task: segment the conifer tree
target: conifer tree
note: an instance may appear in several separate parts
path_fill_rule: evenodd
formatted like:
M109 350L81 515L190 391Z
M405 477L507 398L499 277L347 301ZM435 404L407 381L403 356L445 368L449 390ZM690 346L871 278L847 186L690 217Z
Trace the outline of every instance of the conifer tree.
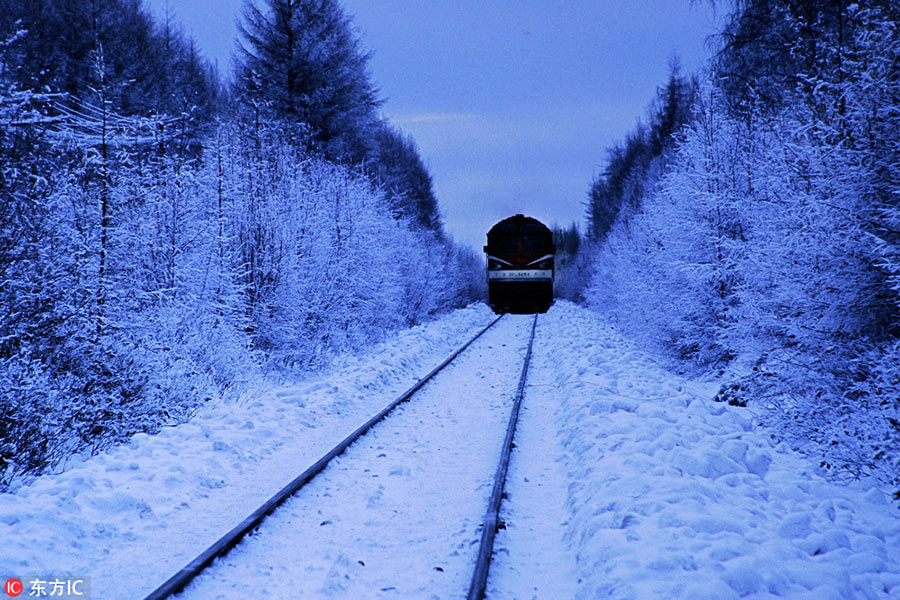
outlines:
M420 156L414 140L396 129L383 120L375 130L373 158L369 167L370 176L378 187L382 188L388 199L392 210L396 217L408 219L423 228L441 232L441 221L431 177Z
M253 0L245 0L236 73L238 93L252 103L265 105L269 115L308 128L313 145L328 158L347 163L361 163L371 149L371 129L377 121L375 110L380 102L367 70L368 53L362 51L351 27L351 21L335 0L264 0L262 8Z

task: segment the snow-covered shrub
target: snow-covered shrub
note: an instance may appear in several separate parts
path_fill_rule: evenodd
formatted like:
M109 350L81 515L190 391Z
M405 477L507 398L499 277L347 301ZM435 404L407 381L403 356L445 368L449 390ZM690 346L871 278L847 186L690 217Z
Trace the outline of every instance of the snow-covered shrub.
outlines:
M397 226L386 213L382 198L373 193L366 181L333 164L312 160L297 165L290 177L289 193L283 198L268 198L264 210L272 211L262 219L270 229L267 233L271 247L279 250L271 260L270 288L260 299L254 315L257 343L274 358L287 364L312 365L323 353L364 345L380 334L394 327L400 318L392 311L396 283L391 276L390 250L397 242Z
M625 210L595 257L595 270L587 297L594 305L612 311L621 324L653 345L661 346L676 356L705 366L720 364L734 356L726 334L732 322L738 276L735 268L736 250L732 241L741 231L736 201L740 194L734 175L735 138L728 130L734 123L720 121L713 112L701 112L701 116L685 134L667 172L657 180L646 184L648 196L638 203L642 208Z
M394 259L399 266L397 279L401 286L399 312L405 325L412 325L420 322L430 315L450 307L461 307L486 297L486 283L482 258L472 251L438 235L413 228L404 228L402 243L396 246Z
M64 387L53 381L42 364L20 354L5 358L0 373L0 487L4 486L16 477L24 474L39 472L65 458L73 448L67 426L71 416Z
M567 228L553 227L555 249L554 278L554 297L579 302L584 301L584 290L589 278L593 248L588 248L588 241L582 235L577 225L573 223Z
M470 302L468 283L472 277L460 253L451 243L402 219L394 218L384 194L362 175L296 149L275 125L263 123L255 129L226 124L218 131L217 143L208 149L205 160L216 183L216 204L223 206L221 220L227 242L238 262L238 281L244 292L248 321L255 347L266 353L273 363L283 367L316 365L336 351L365 347L399 326L413 324L439 310Z
M890 245L873 235L871 175L859 152L835 142L834 130L798 105L780 114L746 112L740 117L732 116L711 91L684 132L663 176L650 186L638 212L624 212L595 256L593 280L587 297L594 306L610 311L625 328L679 360L738 378L728 393L744 396L734 401L755 400L764 421L796 445L826 456L826 462L857 473L888 469L896 458L897 432L885 419L878 428L872 420L891 386L889 351L876 350L886 337L894 310L890 305Z
M120 136L101 151L96 136L84 135L82 128L54 130L47 144L28 127L22 135L0 130L0 152L18 161L4 161L4 195L17 201L0 206L2 273L0 284L0 384L4 411L0 417L0 486L17 476L55 467L76 451L94 452L160 426L186 420L204 403L239 393L270 366L284 371L318 365L336 352L365 348L396 328L418 322L440 310L471 301L472 261L444 238L393 217L383 194L362 175L309 154L272 124L225 124L213 133L201 157L165 149L164 130L158 144Z
M843 401L838 408L838 416L829 413L828 418L833 420L830 427L824 430L822 438L817 440L819 448L825 448L826 467L858 474L874 475L893 486L895 490L900 489L900 403L897 398L897 391L900 387L900 342L896 341L883 348L875 348L860 356L855 364L866 371L866 377L860 377L844 390Z

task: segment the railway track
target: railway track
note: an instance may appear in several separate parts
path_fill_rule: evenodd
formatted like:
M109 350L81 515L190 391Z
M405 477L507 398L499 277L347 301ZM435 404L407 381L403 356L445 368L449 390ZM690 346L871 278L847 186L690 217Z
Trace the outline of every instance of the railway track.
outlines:
M486 513L482 522L482 533L474 571L467 596L468 600L480 600L484 597L490 565L493 554L494 539L499 525L499 514L504 491L518 418L523 398L532 351L537 321L537 314L533 320L526 353L501 450L501 455L494 478L493 486Z
M294 497L301 488L305 488L328 466L339 469L343 458L339 459L352 444L364 438L371 447L376 459L362 464L377 464L377 458L385 457L390 447L389 443L381 443L378 438L387 435L378 433L381 428L372 428L426 387L427 383L451 364L489 330L501 320L502 315L491 322L433 370L353 432L231 530L146 597L146 600L162 600L180 593L210 567L217 558L225 557L251 532L261 532L260 525L290 498ZM498 526L498 516L517 418L522 401L537 320L536 314L531 323L526 352L506 426L498 465L495 472L487 509L482 520L467 529L481 529L481 538L475 566L470 580L468 598L479 599L483 597L489 569L494 536ZM508 391L503 398L489 402L475 400L473 406L492 404L477 420L484 421L509 405ZM461 418L448 407L438 402L431 411L443 410L439 427L450 427ZM458 542L451 554L465 554L474 541L470 532L467 543ZM341 517L323 518L319 526L327 526ZM327 490L315 493L321 494L323 502L327 502L332 493ZM396 588L391 585L382 585L379 589L386 592ZM500 353L505 352L511 356L513 351L503 344ZM458 471L446 477L446 484L458 476ZM443 573L445 569L435 565L431 570L437 573ZM353 477L361 478L366 477L357 469ZM369 495L369 504L378 496L377 492ZM484 442L496 450L497 434L493 443ZM312 511L308 509L301 511L304 518ZM365 560L357 560L357 565L366 566ZM497 356L486 349L484 356ZM301 518L296 516L281 517L280 510L278 518ZM467 526L458 532L464 535ZM494 384L480 384L493 388ZM285 531L284 527L276 527L280 531ZM388 513L396 513L397 511L384 510ZM438 449L445 449L446 443L442 446ZM473 496L471 490L466 496ZM210 578L205 574L201 579ZM470 558L465 563L471 565ZM264 560L258 564L267 564ZM378 493L382 492L379 484ZM334 585L341 585L340 580ZM514 354L519 357L517 349Z

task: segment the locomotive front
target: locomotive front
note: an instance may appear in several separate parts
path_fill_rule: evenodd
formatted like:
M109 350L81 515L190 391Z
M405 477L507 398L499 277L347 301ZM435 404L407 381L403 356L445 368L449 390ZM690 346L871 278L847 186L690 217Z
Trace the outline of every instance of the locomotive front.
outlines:
M487 234L487 245L483 248L487 255L487 270L489 303L495 312L546 312L553 301L554 247L552 232L544 225L535 219L519 214L499 222Z

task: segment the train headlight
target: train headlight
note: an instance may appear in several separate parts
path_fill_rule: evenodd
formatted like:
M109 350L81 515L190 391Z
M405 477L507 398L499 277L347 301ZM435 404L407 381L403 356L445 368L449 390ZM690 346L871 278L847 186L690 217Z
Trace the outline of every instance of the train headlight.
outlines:
M501 262L492 260L488 262L488 268L491 270L499 270L503 268L503 264Z
M545 270L552 269L553 267L553 261L551 260L546 260L539 263L538 262L537 268Z

